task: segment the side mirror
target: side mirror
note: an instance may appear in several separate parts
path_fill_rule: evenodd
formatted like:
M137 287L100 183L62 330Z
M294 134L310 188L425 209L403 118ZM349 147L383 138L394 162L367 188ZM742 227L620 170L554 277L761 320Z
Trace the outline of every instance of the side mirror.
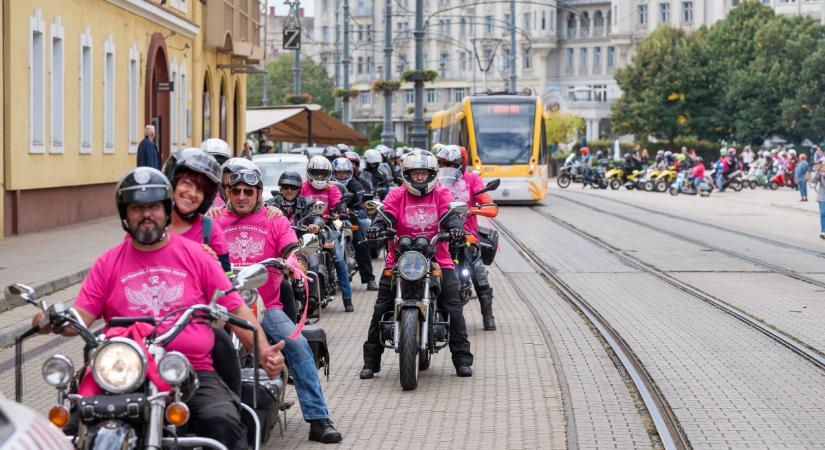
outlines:
M378 200L373 200L367 200L365 206L367 210L376 210L381 209L382 205L382 203Z
M322 201L317 201L313 204L312 209L312 214L315 215L319 216L323 214L327 207L326 203Z
M447 214L451 214L466 215L469 211L469 207L466 203L462 202L451 202L448 207L448 211Z
M11 300L15 300L20 303L30 303L39 306L35 301L36 293L35 289L30 286L21 283L17 283L8 286L5 290L5 297Z
M273 197L276 197L280 195L280 191L278 189L274 189L270 191L270 192Z
M485 187L477 192L476 192L474 196L478 196L484 193L493 191L497 189L500 185L500 179L494 179L487 183Z
M235 287L237 289L253 289L261 286L268 280L268 272L266 267L262 264L253 264L239 271L236 276Z

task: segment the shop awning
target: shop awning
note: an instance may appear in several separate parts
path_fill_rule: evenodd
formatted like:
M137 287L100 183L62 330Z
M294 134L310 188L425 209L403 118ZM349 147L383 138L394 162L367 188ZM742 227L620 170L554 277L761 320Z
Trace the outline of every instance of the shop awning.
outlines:
M246 133L262 131L265 136L275 142L283 142L317 144L334 144L343 143L348 145L363 146L368 145L367 137L351 128L322 110L319 104L303 104L283 106L249 108L246 112Z

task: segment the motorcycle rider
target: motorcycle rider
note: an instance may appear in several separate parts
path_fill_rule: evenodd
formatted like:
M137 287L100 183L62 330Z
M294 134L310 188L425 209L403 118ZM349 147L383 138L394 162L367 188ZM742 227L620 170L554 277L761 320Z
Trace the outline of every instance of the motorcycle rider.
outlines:
M695 160L695 164L691 170L691 177L694 188L698 193L701 185L704 181L705 175L705 168L703 163L703 159L698 155Z
M730 162L728 158L728 151L725 147L720 150L720 157L715 164L716 184L719 191L722 192L725 190L726 184L726 180L725 175L728 171L730 166Z
M322 156L315 156L307 163L307 180L303 183L300 194L316 201L323 201L327 207L322 216L326 221L334 210L338 214L346 205L341 205L342 192L331 182L332 172L332 164ZM335 235L334 243L335 261L338 283L341 288L344 307L346 312L353 312L352 296L348 272L343 250L340 245L338 233L334 231Z
M219 265L199 244L167 231L173 214L172 185L158 169L139 167L127 173L118 183L116 189L116 203L122 226L128 237L96 259L79 292L73 307L88 327L101 316L108 322L113 317L154 316L160 333L169 328L173 322L159 320L172 310L197 304L208 304L216 289L227 290L232 286ZM177 350L186 356L198 376L199 387L187 404L191 412L190 424L195 434L215 439L232 449L247 449L247 431L240 418L240 400L215 371L211 354L216 336L207 324L192 322L167 346L167 350ZM259 353L261 364L270 378L276 377L283 369L282 342L270 346L261 334L259 338ZM232 292L219 299L218 303L234 314L258 326L258 321L237 293ZM253 332L229 325L246 348L252 350ZM42 323L44 315L41 311L31 321L36 325ZM75 334L74 330L66 331L67 335Z
M269 219L262 207L263 182L260 171L254 163L244 158L233 158L224 163L223 170L229 181L223 185L227 199L227 208L217 220L224 230L233 264L241 267L274 257L286 258L298 245L297 238L288 219L282 215ZM306 339L300 333L295 340L287 339L283 351L289 363L288 367L292 376L304 419L310 423L309 440L327 443L340 442L343 438L331 422L319 380L312 352ZM268 281L258 289L266 310L261 324L267 336L273 340L283 339L294 332L295 325L290 317L284 312L280 297L280 290L283 285L280 272L270 272Z
M583 176L583 186L591 185L592 160L589 151L589 147L582 147L580 151L580 156L579 160L582 166Z
M364 152L366 166L363 172L363 178L370 183L373 189L373 194L379 198L383 199L392 186L393 182L392 171L387 164L383 163L381 153L377 150L371 149Z
M379 214L366 234L369 239L377 239L391 227L399 235L423 236L431 240L439 231L439 219L447 210L452 197L449 191L437 184L437 161L432 153L422 150L414 150L402 160L403 186L396 187L389 192L383 204L383 211L390 220L390 224ZM450 322L449 345L456 374L461 377L472 376L473 357L467 335L466 326L458 293L459 280L456 276L447 243L437 243L436 259L442 271L441 289L438 298L438 303L449 315ZM390 243L384 271L379 283L379 291L369 327L367 339L363 347L364 365L359 376L362 380L372 378L380 370L381 357L384 348L379 341L379 322L384 313L392 311L394 306L394 294L391 276L386 274L395 266L395 242ZM465 242L464 218L456 216L443 226L450 233L452 241Z
M351 160L341 156L332 162L334 178L344 186L353 196L346 206L350 212L350 222L354 222L358 225L358 229L353 231L353 246L355 250L355 257L362 283L367 285L367 291L378 291L378 286L373 272L369 246L364 235L369 225L363 205L363 196L366 192L365 187L355 178Z
M232 158L232 152L227 142L218 138L211 138L203 141L200 145L200 149L213 156L220 167L229 159ZM221 208L225 206L225 201L221 196L216 194L212 203L216 207Z
M488 194L484 193L477 197L474 194L485 187L481 177L474 172L466 170L466 150L457 145L446 145L441 147L436 156L439 168L439 181L450 180L442 184L450 191L454 201L463 202L472 207L465 223L464 230L479 240L477 215L493 218L498 215L498 208ZM481 259L478 247L471 247L477 249L472 261L472 280L479 302L483 319L484 330L489 331L497 330L492 309L493 295L493 290L489 283L487 271ZM464 252L459 252L459 257L464 258ZM458 179L452 179L454 172Z
M336 146L327 146L323 148L321 155L327 159L328 159L330 163L342 155L341 150Z

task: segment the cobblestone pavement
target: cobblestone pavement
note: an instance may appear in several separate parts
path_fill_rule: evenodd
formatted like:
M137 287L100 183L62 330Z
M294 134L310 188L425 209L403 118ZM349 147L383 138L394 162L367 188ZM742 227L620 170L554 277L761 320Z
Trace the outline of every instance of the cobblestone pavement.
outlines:
M816 422L825 419L823 373L785 348L716 309L648 275L639 273L562 273L561 277L592 304L617 329L638 355L665 395L695 448L730 447L780 447L801 448L819 445L825 434ZM523 235L524 241L542 257L551 254L556 241L579 246L583 258L593 246L571 231L553 235ZM502 216L518 223L548 220L525 208L506 208Z

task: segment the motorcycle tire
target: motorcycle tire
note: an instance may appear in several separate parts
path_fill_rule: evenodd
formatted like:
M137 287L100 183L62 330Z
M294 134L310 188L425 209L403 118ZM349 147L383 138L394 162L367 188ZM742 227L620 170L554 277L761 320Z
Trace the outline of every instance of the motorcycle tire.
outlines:
M779 185L777 182L771 182L770 185L770 189L775 191L776 190L778 189Z
M613 190L618 190L621 186L621 181L619 181L618 179L612 178L609 183L609 187Z
M740 180L735 180L730 183L730 188L734 190L736 192L740 192L743 188L743 184Z
M424 350L420 350L419 361L419 371L423 371L427 370L430 366L431 360L431 355L428 348Z
M649 180L643 183L643 190L649 192L650 192L653 190L654 186L653 182Z
M654 186L655 191L658 192L664 192L667 190L668 186L666 181L662 179L662 180L657 181Z
M571 178L570 176L566 174L561 174L557 179L557 185L561 188L563 189L568 188L571 182Z
M598 183L598 187L601 189L607 189L608 186L606 181L604 179L600 179Z
M400 383L403 390L413 390L417 388L420 353L418 346L419 339L419 330L418 309L406 308L401 310L399 324L399 361Z
M669 189L669 193L673 196L675 196L679 195L680 192L678 188L672 187Z

